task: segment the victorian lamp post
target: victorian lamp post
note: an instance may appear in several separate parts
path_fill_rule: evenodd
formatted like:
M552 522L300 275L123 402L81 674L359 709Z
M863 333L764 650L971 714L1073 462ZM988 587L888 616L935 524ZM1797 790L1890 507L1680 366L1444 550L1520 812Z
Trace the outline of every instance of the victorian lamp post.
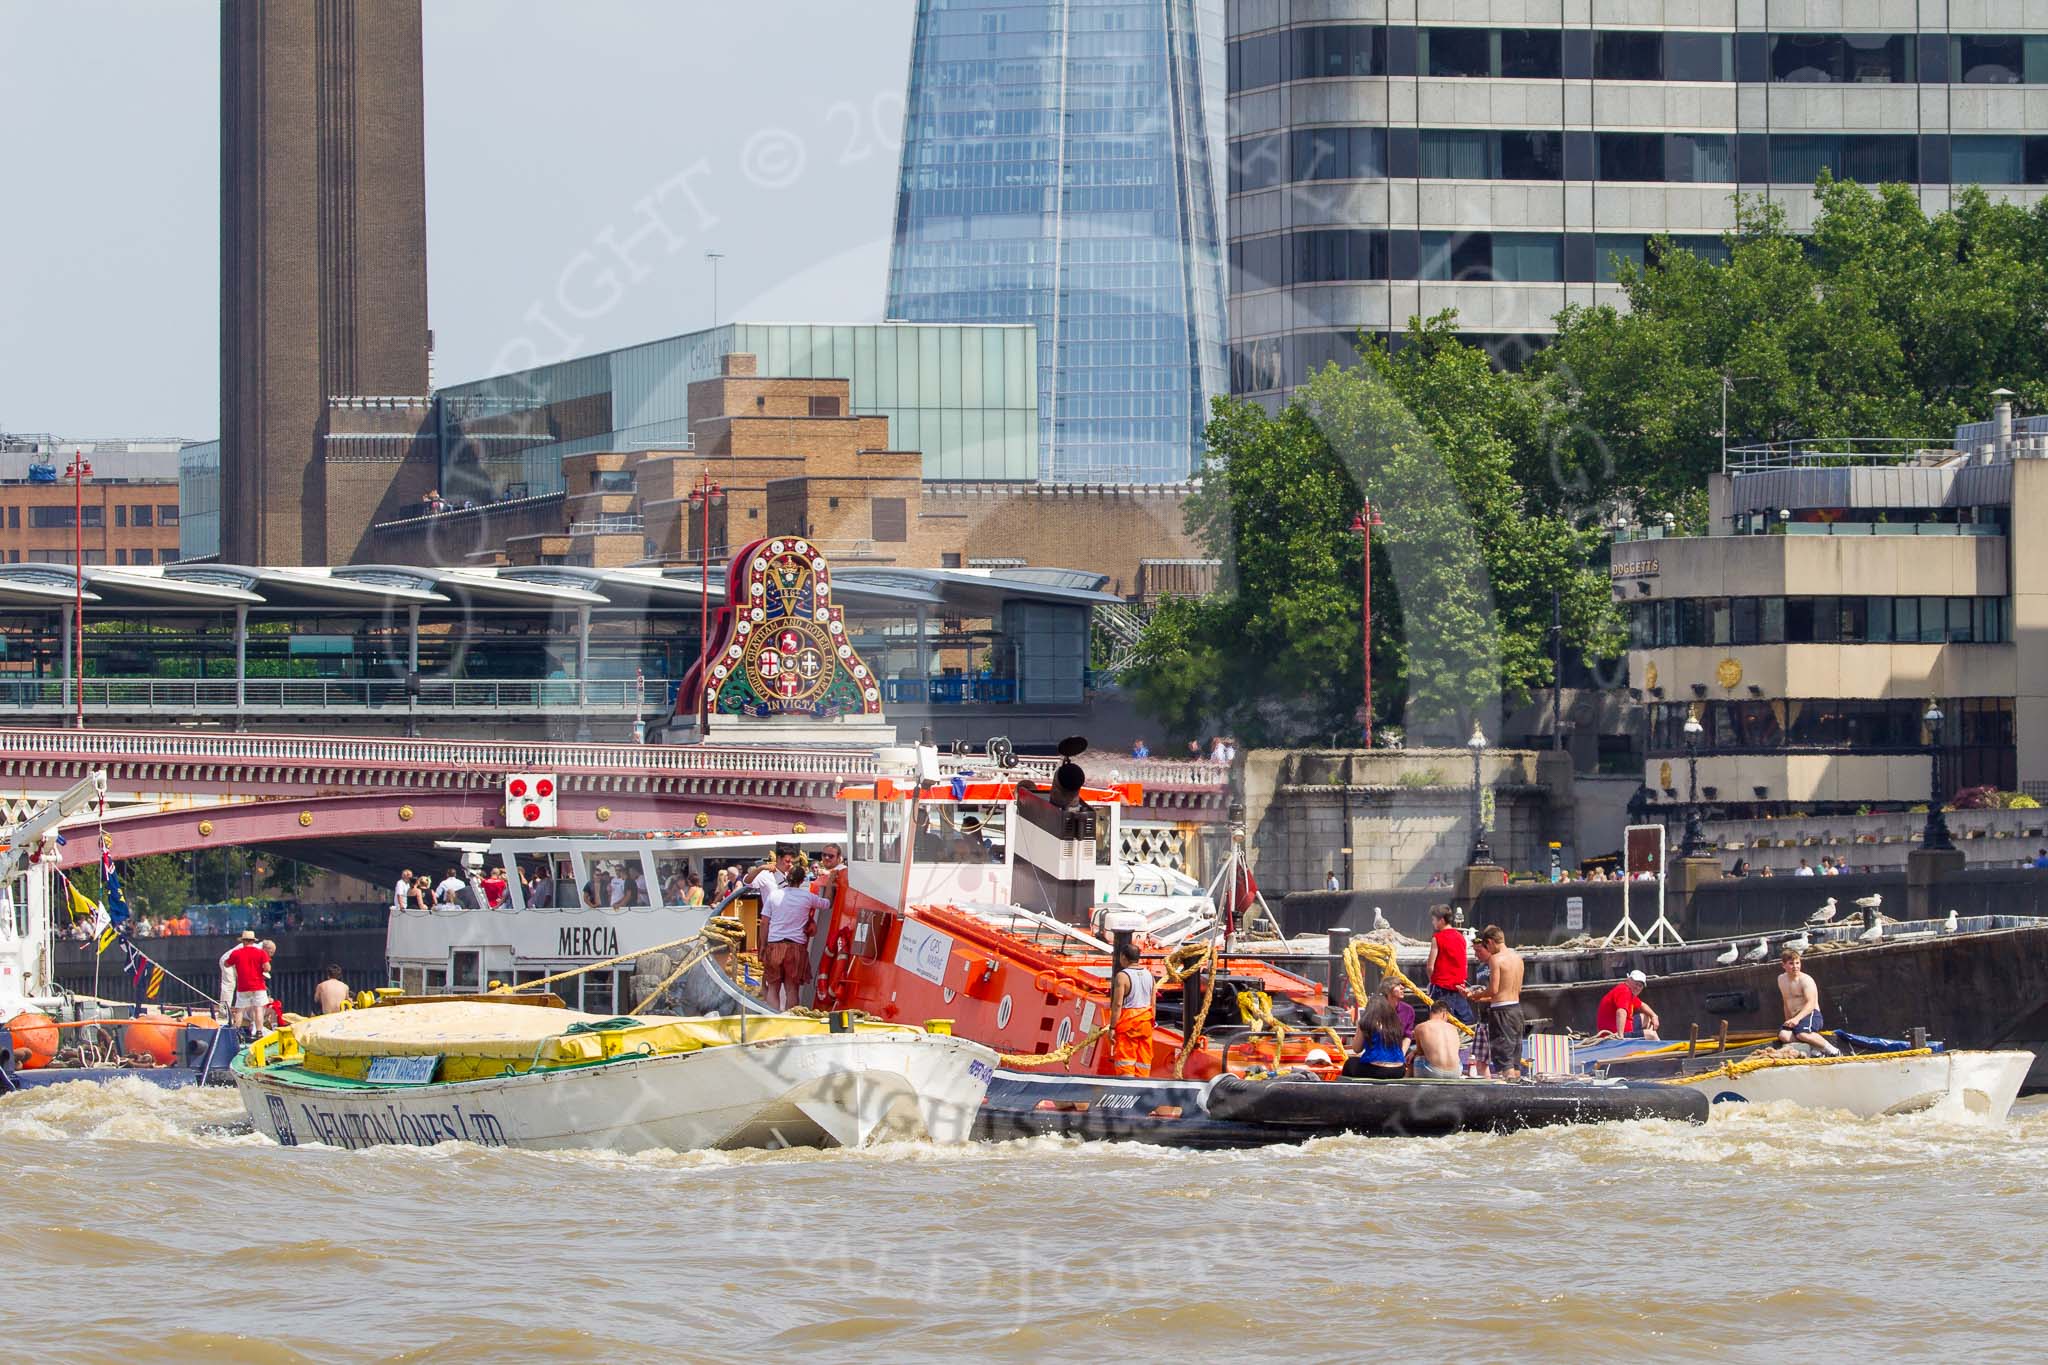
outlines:
M1701 826L1698 799L1697 766L1700 745L1704 730L1697 716L1689 714L1683 728L1688 766L1688 788L1685 820L1680 852L1681 859L1689 859L1701 856L1704 840Z
M1473 772L1471 806L1473 837L1468 863L1476 867L1492 866L1493 859L1482 821L1481 782L1481 761L1487 740L1480 725L1476 724L1467 745L1472 757Z
M82 631L83 562L82 481L92 476L91 464L81 449L76 449L66 475L74 484L75 580L74 619L73 623L75 678L75 729L84 729L83 709L85 642Z
M698 693L695 704L699 722L699 735L704 735L708 714L707 688L710 684L708 618L709 568L711 545L709 532L711 508L725 501L724 489L711 479L707 470L702 470L690 490L689 499L692 511L700 514L700 659L697 683Z
M1362 636L1364 748L1371 750L1373 743L1373 724L1371 638L1372 609L1370 596L1372 575L1371 566L1372 531L1385 524L1367 498L1362 511L1354 515L1354 520L1349 530L1363 537Z
M1927 818L1923 833L1922 848L1928 850L1950 850L1954 847L1943 809L1946 797L1943 784L1942 729L1944 718L1937 701L1931 700L1923 717L1929 733L1930 787Z

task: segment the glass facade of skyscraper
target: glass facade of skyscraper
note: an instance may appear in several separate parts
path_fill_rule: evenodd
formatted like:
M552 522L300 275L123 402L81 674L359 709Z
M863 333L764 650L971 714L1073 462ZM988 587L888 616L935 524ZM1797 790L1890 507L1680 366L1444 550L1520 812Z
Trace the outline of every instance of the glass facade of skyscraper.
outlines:
M919 0L887 305L889 317L920 322L1031 322L1037 324L1040 476L1050 482L1176 482L1192 474L1210 395L1226 392L1220 196L1225 88L1223 0Z

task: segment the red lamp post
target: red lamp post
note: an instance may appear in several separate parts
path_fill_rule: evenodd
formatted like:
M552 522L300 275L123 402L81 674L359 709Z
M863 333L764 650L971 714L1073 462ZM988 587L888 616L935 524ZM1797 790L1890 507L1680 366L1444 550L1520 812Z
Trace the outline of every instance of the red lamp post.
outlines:
M1372 611L1370 594L1372 577L1371 558L1372 530L1385 524L1367 498L1362 511L1354 515L1351 532L1362 535L1363 543L1362 638L1363 685L1364 693L1363 718L1365 747L1369 750L1373 742L1372 666L1370 652Z
M66 475L74 484L75 580L74 627L75 703L75 728L83 730L83 671L85 646L82 630L83 570L82 481L91 476L91 467L82 450L76 450Z
M710 478L706 468L691 488L689 498L692 510L700 513L700 660L696 708L698 715L700 737L705 733L708 722L708 702L705 689L710 685L709 671L708 600L711 546L709 534L710 512L713 505L722 505L725 500L724 489Z

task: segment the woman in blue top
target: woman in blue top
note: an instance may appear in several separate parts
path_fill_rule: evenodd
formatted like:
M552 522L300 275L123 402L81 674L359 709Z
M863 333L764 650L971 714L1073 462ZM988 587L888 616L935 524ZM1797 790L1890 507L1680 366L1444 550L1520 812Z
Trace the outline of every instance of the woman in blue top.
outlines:
M1396 1007L1388 995L1376 995L1360 1015L1357 1035L1353 1042L1353 1054L1344 1064L1343 1073L1346 1077L1373 1079L1399 1079L1405 1077L1408 1042L1404 1036Z

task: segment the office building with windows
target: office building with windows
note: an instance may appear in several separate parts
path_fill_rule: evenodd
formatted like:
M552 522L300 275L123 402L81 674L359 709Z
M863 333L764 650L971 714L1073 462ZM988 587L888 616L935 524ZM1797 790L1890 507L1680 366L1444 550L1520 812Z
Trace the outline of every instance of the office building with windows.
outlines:
M183 442L177 439L66 440L49 435L0 434L0 563L75 565L83 551L83 564L121 567L174 562L179 557L180 509L176 477ZM83 460L86 467L78 489L68 476L74 460Z
M925 479L955 481L1030 481L1038 472L1033 333L1029 326L735 323L450 386L435 394L433 427L439 454L439 490L451 500L483 504L562 492L562 460L581 453L689 449L692 423L691 386L720 376L726 355L749 353L763 379L844 379L847 393L843 410L820 408L812 416L884 416L896 448L923 452Z
M1781 201L1795 230L1811 224L1816 176L1915 185L1929 210L1945 209L1962 184L2030 203L2048 192L2048 6L1970 0L1457 0L1231 0L1229 201L1232 391L1276 399L1327 360L1349 361L1355 333L1399 333L1410 317L1455 308L1464 331L1509 364L1548 334L1565 304L1622 303L1614 275L1617 260L1643 261L1659 239L1708 255L1721 252L1738 193Z
M1220 0L920 0L915 27L886 316L918 322L1035 323L1039 477L1047 481L1107 484L1181 481L1192 475L1211 396L1225 389L1219 165L1224 141L1224 16Z
M1964 427L1951 449L1927 451L1903 443L1828 441L1732 451L1727 470L1710 481L1711 525L1704 536L1622 533L1613 550L1614 599L1630 624L1629 684L1648 714L1644 784L1666 805L1684 802L1690 741L1698 746L1700 796L1729 816L1903 808L1929 800L1931 749L1941 749L1943 799L1972 786L2048 794L2048 419L2014 421L2007 406L1990 428Z

